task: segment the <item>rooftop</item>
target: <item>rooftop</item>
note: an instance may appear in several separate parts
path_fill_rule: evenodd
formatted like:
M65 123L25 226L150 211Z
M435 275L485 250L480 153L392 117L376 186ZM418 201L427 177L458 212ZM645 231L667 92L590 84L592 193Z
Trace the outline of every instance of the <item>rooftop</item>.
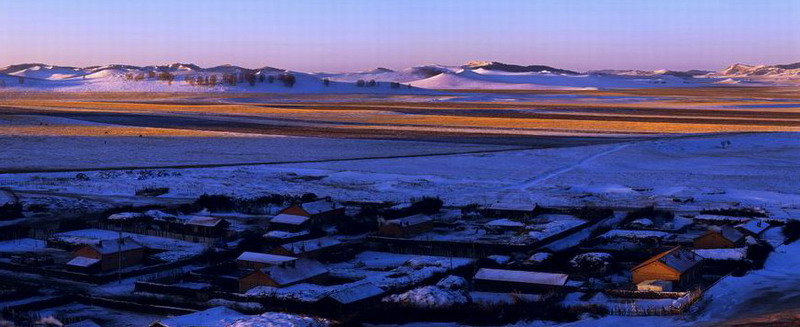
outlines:
M236 260L242 261L255 262L273 265L276 265L297 260L297 258L285 256L271 254L252 252L243 252Z
M522 283L542 285L562 286L566 284L569 276L565 274L512 270L496 269L482 268L474 275L473 279L498 281Z

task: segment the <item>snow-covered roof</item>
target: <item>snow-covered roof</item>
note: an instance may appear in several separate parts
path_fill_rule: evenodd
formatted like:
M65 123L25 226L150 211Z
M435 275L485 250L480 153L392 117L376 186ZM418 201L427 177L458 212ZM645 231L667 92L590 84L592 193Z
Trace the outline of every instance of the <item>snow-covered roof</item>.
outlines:
M90 319L86 319L78 322L72 323L71 323L63 325L63 327L102 327Z
M627 230L615 229L607 232L601 235L600 238L604 238L608 239L615 238L636 239L653 238L662 239L672 235L669 233L661 231L643 230Z
M385 221L387 225L388 224L403 226L412 226L425 223L432 221L432 218L427 215L421 214L416 214L414 215Z
M657 261L662 263L681 273L685 272L701 262L702 258L693 252L681 247L677 247L661 253L649 259L633 268L632 270L636 270L647 265Z
M213 227L218 225L225 220L224 219L215 217L201 216L192 216L187 218L185 222L188 225L196 225L200 226Z
M244 318L248 316L223 306L217 306L209 309L188 314L165 319L158 321L156 326L173 327L219 326L227 326L239 319Z
M328 297L340 303L345 304L353 303L365 299L371 298L383 294L384 290L371 283L366 283L355 286L341 289L330 294Z
M498 269L480 268L472 279L510 282L557 286L562 286L566 284L569 276L564 274L511 270Z
M297 258L285 256L271 254L252 252L244 252L236 259L239 261L244 261L261 263L273 265L276 265L292 261L297 260Z
M288 265L279 265L269 266L261 269L262 272L270 276L271 279L279 285L283 286L299 282L328 273L326 266L315 260L301 258Z
M143 213L133 212L121 212L123 213L118 213L112 214L106 218L108 219L106 220L130 220L139 218L143 217Z
M331 325L330 321L320 318L286 313L276 312L268 312L258 315L250 316L238 319L233 323L224 326L226 327L310 327L323 327Z
M719 227L714 226L709 230L705 233L698 237L702 237L709 234L714 233L718 233L724 238L728 240L733 243L737 243L741 241L745 238L745 235L741 232L729 226L725 226Z
M281 247L295 254L300 254L308 252L312 252L318 250L334 246L341 244L341 242L335 239L328 237L322 237L316 239L306 240L289 243L281 245Z
M746 248L725 248L723 249L697 249L693 250L696 254L706 259L717 260L744 260L746 257Z
M98 259L91 258L80 256L78 256L67 262L68 267L69 266L82 267L88 267L97 263L101 261Z
M288 214L278 214L270 220L270 223L284 224L289 225L301 225L308 221L310 218L305 216L301 216Z
M502 218L504 219L498 219L490 221L485 224L485 226L490 227L524 227L525 225L526 224L520 222L511 220L506 218Z
M754 234L759 234L771 226L769 224L759 219L753 219L745 223L737 225L736 228L744 230Z
M121 239L116 239L102 240L94 244L88 244L86 245L94 249L98 252L102 254L109 254L134 250L141 249L145 247L129 237L125 237Z
M302 203L301 206L306 212L312 215L326 212L331 211L337 208L335 203L333 201L326 199L322 199L312 202Z
M309 230L305 230L297 232L289 232L278 230L275 230L267 232L262 236L266 238L279 239L288 239L296 237L304 236L309 234Z
M521 211L532 212L536 208L536 204L531 204L509 203L503 203L497 202L499 203L493 203L486 208L491 210L514 211Z
M701 214L694 217L694 219L700 220L715 221L719 221L738 222L742 223L746 222L750 220L750 218L743 217L729 216L719 215L705 214Z

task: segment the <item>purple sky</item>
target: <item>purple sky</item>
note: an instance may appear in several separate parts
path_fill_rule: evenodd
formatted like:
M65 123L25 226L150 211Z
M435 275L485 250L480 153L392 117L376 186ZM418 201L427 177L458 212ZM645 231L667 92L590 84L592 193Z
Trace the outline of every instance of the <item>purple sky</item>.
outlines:
M364 70L379 66L397 69L427 63L460 64L470 60L492 60L521 64L544 64L574 70L613 68L638 69L719 69L733 63L774 64L800 61L800 0L723 1L677 0L663 1L619 0L567 1L474 1L470 0L424 1L301 1L178 1L2 0L0 4L0 66L28 62L81 66L120 63L141 65L186 62L207 66L229 63L250 67L271 66L303 71L335 71Z

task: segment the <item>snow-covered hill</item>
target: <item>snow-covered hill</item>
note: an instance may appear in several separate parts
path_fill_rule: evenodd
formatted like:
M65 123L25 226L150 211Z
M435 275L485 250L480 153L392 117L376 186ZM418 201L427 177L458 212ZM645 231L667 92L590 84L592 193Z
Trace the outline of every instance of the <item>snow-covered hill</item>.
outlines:
M735 64L728 67L721 71L720 75L731 77L773 77L796 78L800 78L800 62L783 65L755 65Z
M89 91L182 92L257 92L280 93L378 93L401 94L429 94L439 90L477 89L482 90L522 90L553 89L561 90L590 89L684 87L723 85L800 85L800 63L786 65L756 66L736 64L716 73L696 70L683 71L661 70L650 71L636 70L599 70L582 73L544 65L518 65L489 61L473 61L458 67L433 64L395 70L380 67L361 72L323 73L303 73L267 66L253 69L232 65L223 65L205 68L189 63L143 66L117 64L102 66L78 67L56 66L38 63L12 65L0 69L0 87L11 90L80 92ZM281 81L281 75L294 75L295 83L289 87ZM226 76L236 75L234 84L222 79ZM164 73L173 79L172 84L160 77ZM246 77L257 80L251 84ZM193 83L201 78L203 83Z

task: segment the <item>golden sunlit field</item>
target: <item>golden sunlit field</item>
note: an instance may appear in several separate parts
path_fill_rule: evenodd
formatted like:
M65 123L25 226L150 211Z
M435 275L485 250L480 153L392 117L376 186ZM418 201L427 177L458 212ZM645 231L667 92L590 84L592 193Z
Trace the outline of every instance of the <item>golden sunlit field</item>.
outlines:
M706 88L568 92L560 91L538 92L504 92L500 94L524 95L523 101L463 102L451 97L376 97L346 96L346 102L333 102L325 95L272 96L268 95L127 94L123 93L77 94L4 94L0 100L0 114L5 115L48 115L96 123L130 126L126 128L89 126L60 126L53 128L15 124L0 124L1 135L122 135L211 136L208 131L333 137L414 139L439 135L452 137L481 135L518 136L547 135L574 136L637 136L657 134L800 131L800 92L793 88L738 88Z
M0 93L0 144L5 150L1 158L7 171L47 169L216 165L423 155L598 144L700 133L723 133L800 131L800 92L795 88L716 87L710 88L599 91L457 92L431 96L226 94L106 93Z

